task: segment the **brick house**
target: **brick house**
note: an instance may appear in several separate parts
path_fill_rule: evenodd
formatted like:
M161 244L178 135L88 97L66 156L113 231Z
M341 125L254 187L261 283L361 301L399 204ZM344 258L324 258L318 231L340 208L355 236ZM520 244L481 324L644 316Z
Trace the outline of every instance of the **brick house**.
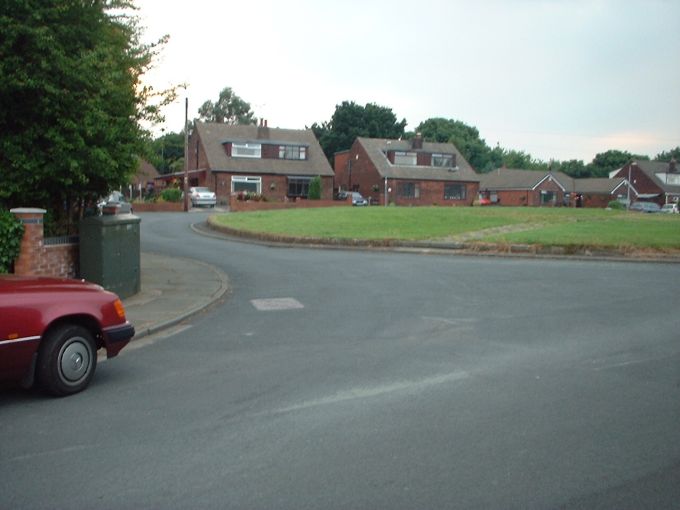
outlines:
M322 181L322 199L331 199L333 188L333 172L312 130L293 130L268 127L266 121L256 125L232 125L197 122L189 140L189 186L205 186L216 192L219 203L228 204L242 191L261 195L269 201L284 201L307 197L309 184L313 177L320 176ZM166 181L182 178L183 172L162 177Z
M572 179L573 183L570 205L578 207L595 207L606 208L610 202L617 200L623 203L627 200L628 194L628 181L624 178L583 178L579 179ZM630 192L631 201L636 199L638 193L632 186Z
M453 144L425 142L418 134L413 140L397 140L362 138L357 138L349 150L336 153L334 163L336 188L351 191L357 191L372 201L384 204L387 195L387 202L399 205L471 205L477 196L479 185L479 177Z
M680 172L677 167L677 163L674 159L669 162L647 161L640 161L632 162L612 173L611 177L630 179L632 186L638 193L637 199L654 202L660 205L668 203L677 203L680 199Z
M489 200L493 204L512 206L560 206L568 204L572 187L572 178L560 172L547 172L528 170L500 168L481 176L480 189L480 197Z

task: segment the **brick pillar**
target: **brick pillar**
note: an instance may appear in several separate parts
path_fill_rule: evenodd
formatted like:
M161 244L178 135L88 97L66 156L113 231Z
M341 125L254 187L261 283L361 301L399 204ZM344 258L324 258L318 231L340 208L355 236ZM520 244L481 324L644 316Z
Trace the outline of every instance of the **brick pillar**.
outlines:
M24 234L22 239L19 257L14 261L14 273L18 275L34 275L39 274L39 267L43 251L43 238L44 240L43 217L47 210L35 208L16 208L9 210L24 224Z

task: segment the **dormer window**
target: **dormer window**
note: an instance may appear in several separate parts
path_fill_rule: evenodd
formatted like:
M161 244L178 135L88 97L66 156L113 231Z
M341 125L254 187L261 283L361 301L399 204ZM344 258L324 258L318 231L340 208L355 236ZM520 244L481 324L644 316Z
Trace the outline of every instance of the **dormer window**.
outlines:
M445 168L449 168L454 166L454 158L453 154L445 154L433 153L432 158L431 166Z
M395 151L394 154L394 164L397 166L417 166L417 153L413 152Z
M307 149L305 146L283 145L279 147L279 159L300 160L306 160L306 153Z
M261 159L261 144L255 143L238 143L234 142L232 145L232 149L231 153L232 157L241 158L252 158Z

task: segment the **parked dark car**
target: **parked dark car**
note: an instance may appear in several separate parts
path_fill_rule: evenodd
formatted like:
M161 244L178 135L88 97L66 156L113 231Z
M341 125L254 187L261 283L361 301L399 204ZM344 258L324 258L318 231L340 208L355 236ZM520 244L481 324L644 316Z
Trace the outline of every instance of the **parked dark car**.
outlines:
M649 213L656 213L660 212L661 208L657 203L651 202L638 201L633 203L630 207L630 211L635 211Z
M126 319L124 307L117 295L97 285L80 280L72 280L55 278L0 275L0 381L18 381L25 387L31 387L36 382L53 395L64 396L81 391L87 387L95 373L98 348L105 348L108 358L115 357L135 334L134 328Z

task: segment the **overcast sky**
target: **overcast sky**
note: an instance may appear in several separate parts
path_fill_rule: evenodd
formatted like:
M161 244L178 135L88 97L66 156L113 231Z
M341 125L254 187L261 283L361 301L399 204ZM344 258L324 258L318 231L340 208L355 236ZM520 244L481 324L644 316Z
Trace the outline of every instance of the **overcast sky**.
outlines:
M680 0L654 0L506 0L342 0L180 1L136 0L148 42L168 33L170 40L145 82L159 87L186 82L190 118L197 116L197 108L206 100L216 100L221 89L227 86L250 104L257 117L267 118L270 127L301 129L330 119L337 105L346 99L363 105L370 102L391 108L399 119L406 118L409 131L430 117L452 118L477 127L488 145L526 151L536 158L591 161L595 154L613 148L651 156L680 145ZM166 131L181 131L184 121L184 99L166 109Z

